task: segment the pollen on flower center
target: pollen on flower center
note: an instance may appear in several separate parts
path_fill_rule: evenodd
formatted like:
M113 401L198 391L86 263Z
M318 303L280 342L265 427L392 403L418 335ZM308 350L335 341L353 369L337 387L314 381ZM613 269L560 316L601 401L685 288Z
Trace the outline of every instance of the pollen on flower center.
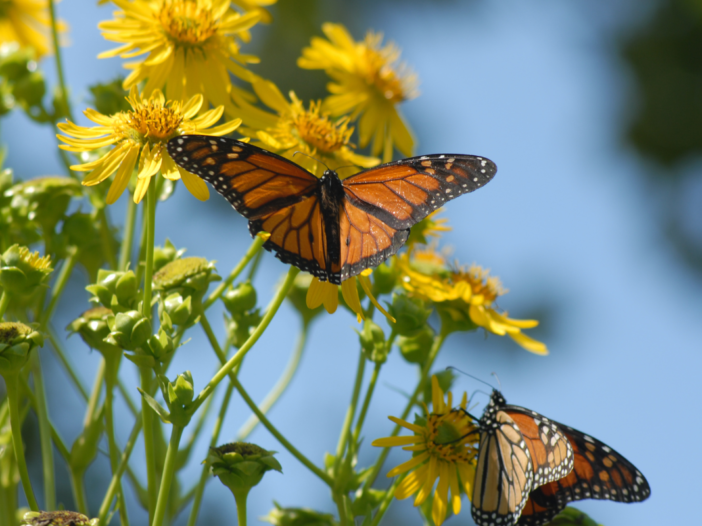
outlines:
M464 281L470 284L473 294L483 296L485 305L492 303L497 297L506 293L507 291L502 285L498 277L489 277L489 270L483 268L477 265L471 265L467 271L463 270L459 270L452 275L454 283Z
M178 44L185 45L198 45L203 43L218 31L218 24L214 19L211 9L201 7L199 3L186 0L176 0L172 2L164 3L158 15L159 20L166 35Z
M401 65L398 70L392 65L399 59L400 51L395 45L389 44L381 48L382 35L369 32L366 37L363 47L363 59L361 63L365 65L365 74L367 85L374 86L383 97L394 104L416 97L416 76Z
M135 139L134 133L138 134L139 138L156 141L162 141L171 137L183 121L183 115L179 103L173 103L166 105L156 100L150 100L135 105L133 110L121 113L116 126L119 132L126 138Z
M348 144L353 128L348 128L348 118L345 117L335 122L329 119L328 115L320 113L321 101L311 102L309 110L305 110L300 101L295 101L291 118L292 126L297 132L300 139L322 152L329 153L336 151Z
M453 463L462 462L468 462L474 459L476 452L472 445L475 441L477 435L469 433L474 429L464 412L457 410L452 410L444 414L430 414L427 420L427 432L426 449L429 454L442 460Z

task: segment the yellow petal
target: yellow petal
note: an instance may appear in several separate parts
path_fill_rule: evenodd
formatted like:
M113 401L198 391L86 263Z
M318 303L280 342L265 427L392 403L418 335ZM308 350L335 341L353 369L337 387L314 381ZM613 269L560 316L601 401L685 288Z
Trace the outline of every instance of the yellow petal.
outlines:
M436 456L429 456L429 468L423 485L415 498L414 505L418 506L424 503L431 493L434 483L438 475L438 464Z
M399 500L407 498L417 492L421 487L428 468L428 463L419 467L415 470L407 474L407 475L398 486L395 491L394 496Z
M452 465L448 468L449 482L449 486L451 494L451 500L452 510L455 515L459 515L461 508L461 498L458 478L456 468L456 466Z
M313 277L307 292L306 299L306 303L307 307L311 310L315 309L322 305L323 301L323 295L324 291L320 281L317 277Z
M509 336L520 345L527 350L536 354L543 355L547 355L548 351L547 346L543 343L529 337L520 332L514 333L509 332Z
M431 379L432 389L432 405L434 413L443 414L444 412L444 402L442 389L440 387L438 382L438 378L433 374Z
M181 179L188 190L195 198L201 201L205 201L209 199L209 191L205 182L199 177L178 166L178 170L180 174Z
M424 429L423 427L410 423L396 417L392 416L388 416L388 419L396 424L409 430L415 433L419 434L423 433Z
M413 457L409 460L399 465L392 469L388 472L387 477L390 478L402 473L409 471L423 462L429 457L429 453L426 452Z
M349 308L363 319L363 312L360 301L355 277L343 281L341 285L342 295Z
M448 506L448 494L449 484L448 465L444 462L438 462L439 472L439 481L434 496L432 507L432 517L436 526L441 526L446 517Z
M253 84L253 88L257 95L264 104L270 108L273 109L282 114L289 111L289 104L288 103L276 85L269 81L258 79Z
M113 204L121 195L126 188L133 172L139 152L139 146L134 146L129 149L110 187L106 200L107 204Z
M424 441L424 437L417 435L407 435L403 436L387 437L377 439L372 442L371 445L377 447L389 447L404 446L418 443Z

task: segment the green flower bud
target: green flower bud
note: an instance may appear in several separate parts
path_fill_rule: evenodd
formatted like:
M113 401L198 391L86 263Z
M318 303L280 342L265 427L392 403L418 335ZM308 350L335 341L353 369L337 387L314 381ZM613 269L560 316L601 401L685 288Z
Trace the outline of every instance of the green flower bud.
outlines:
M93 301L97 301L114 312L123 312L134 309L138 303L139 297L138 285L136 277L133 271L119 271L100 269L97 274L97 283L86 287L86 290L94 295Z
M73 471L77 473L84 473L97 456L99 444L101 439L104 427L104 411L98 411L93 417L89 423L83 429L81 433L72 445L70 453L69 463Z
M222 298L224 304L228 311L233 315L251 310L255 308L257 301L257 294L255 289L250 282L247 280L230 289Z
M65 510L60 511L42 512L28 512L23 517L23 525L28 526L96 526L100 523L98 518L91 519L79 513Z
M425 324L417 333L412 336L400 336L396 342L404 359L409 363L424 364L433 345L435 335L433 329L429 326Z
M16 184L5 192L4 196L12 198L11 205L14 216L23 220L27 219L38 222L41 226L45 236L53 235L56 224L63 218L72 197L79 197L83 195L80 183L68 177L41 177Z
M163 309L168 315L172 324L186 326L190 325L190 322L194 322L191 318L193 314L192 302L190 296L184 299L180 293L175 292L167 296L163 301Z
M31 351L38 347L43 346L43 338L41 334L25 324L13 322L0 322L0 374L4 375L18 373L29 360Z
M275 508L266 516L259 519L275 526L338 526L333 515L323 513L307 508L284 508L274 501Z
M376 297L383 294L389 294L396 286L398 282L399 273L394 264L394 258L393 260L393 264L387 264L387 262L380 265L373 271L373 291Z
M133 350L145 343L152 333L151 324L148 318L139 312L133 310L122 313L118 313L115 317L110 319L108 323L111 331L107 339L108 343L115 344L126 350Z
M384 363L387 359L388 350L385 339L384 333L381 327L369 318L365 320L363 330L359 334L359 338L361 346L364 351L367 358L376 363Z
M159 329L158 335L151 335L145 346L150 354L158 360L162 362L166 360L175 350L175 344L170 336L163 329Z
M108 321L113 315L112 311L105 307L100 306L89 310L85 312L66 327L66 330L79 334L83 340L89 347L104 352L120 351L119 348L104 341L110 332Z
M282 473L282 467L274 457L275 452L266 450L254 444L242 442L236 442L210 449L210 452L206 460L211 467L212 473L219 478L221 482L229 488L235 496L245 494L262 480L263 475L270 470L275 470Z
M27 296L33 293L39 286L44 286L52 270L49 256L40 257L38 252L31 253L28 248L13 244L0 258L0 284L7 293L14 296Z
M397 334L401 336L411 336L420 330L426 323L432 310L425 308L424 304L420 299L410 298L404 294L394 294L392 303L388 309L389 313L397 320L393 327Z
M474 323L470 317L468 308L465 303L460 300L437 303L437 312L441 319L442 325L442 331L447 334L460 331L472 331L477 329L478 325Z
M262 318L258 308L253 311L237 314L231 318L225 317L226 328L233 346L239 348L248 339L254 328L258 326Z
M169 398L172 395L169 402L174 403L178 402L185 407L193 401L194 395L193 379L190 371L181 374L176 378L175 382L169 383Z
M189 294L199 292L201 296L205 292L211 281L216 281L221 279L217 274L213 273L215 267L213 262L208 262L205 258L192 257L175 260L167 264L153 275L153 281L156 289L164 291L170 291L177 288L182 288L188 290Z
M153 261L154 267L154 272L156 272L169 263L177 259L179 259L186 250L182 249L178 250L167 238L163 247L159 246L154 248L154 257ZM100 112L107 115L113 114L112 113L108 113ZM124 94L120 97L124 100Z
M46 87L43 73L39 70L35 70L23 76L16 81L13 86L13 94L16 100L20 102L25 109L35 106L39 106L46 92Z
M567 507L557 515L549 522L549 526L598 526L598 523L583 512L573 507Z

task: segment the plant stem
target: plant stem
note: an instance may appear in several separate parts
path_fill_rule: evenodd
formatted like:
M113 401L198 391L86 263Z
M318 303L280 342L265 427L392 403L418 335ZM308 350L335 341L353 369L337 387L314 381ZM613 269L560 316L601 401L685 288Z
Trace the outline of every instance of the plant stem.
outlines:
M307 337L307 324L304 324L294 350L285 369L275 385L258 406L261 411L264 415L270 410L287 388L296 372L298 367L304 350ZM258 419L255 415L251 415L237 435L237 440L242 441L246 439L259 423Z
M0 320L4 319L4 315L8 306L10 301L10 297L5 290L0 297Z
M155 457L154 412L144 397L142 397L142 416L145 458L147 477L148 508L149 514L149 524L153 522L155 508L158 496L157 492L158 484L158 476L156 470ZM141 389L147 393L151 393L152 375L152 370L145 367L140 368L141 378Z
M235 498L236 503L237 511L238 526L247 526L247 498L250 488L245 490L241 490L236 492L232 492Z
M255 403L245 390L237 378L230 379L248 406L256 415L261 422L276 439L296 458L306 467L332 488L334 483L333 479L323 471L316 466L289 442L285 438L260 411Z
M277 293L271 301L266 312L258 326L231 359L225 363L213 377L204 389L199 393L197 398L194 402L194 410L196 410L214 390L219 383L240 363L248 352L258 340L270 323L286 296L293 283L294 280L299 271L296 267L291 266L284 282Z
M68 281L69 280L77 259L77 249L74 247L69 247L69 256L65 259L53 288L51 298L49 304L41 314L41 318L40 326L42 332L45 332L47 325L56 306Z
M153 520L150 526L161 526L164 518L172 481L175 475L175 471L178 449L184 427L174 424L172 426L171 436L168 447L165 460L159 493Z
M87 499L83 478L83 473L79 473L71 469L70 468L69 473L72 490L76 508L79 513L86 515L88 514Z
M127 208L124 229L124 237L121 244L118 266L118 270L126 271L131 261L131 257L136 218L137 206L131 197L127 201Z
M33 511L39 511L39 507L32 488L25 458L21 432L21 427L22 419L19 410L18 373L14 374L11 373L4 376L6 387L6 392L9 404L10 412L10 422L13 441L13 447L17 464L26 498L30 508Z
M115 269L117 265L117 261L114 252L112 241L112 235L110 231L110 225L106 209L104 206L96 210L97 214L97 220L99 224L103 253L110 269Z
M224 292L234 281L239 276L246 266L261 248L264 242L263 238L260 236L255 236L255 237L249 248L244 256L226 279L212 292L203 305L203 310L207 310Z
M187 526L196 526L197 518L209 472L209 467L206 463L202 469L200 478L195 491L193 503L188 521ZM233 384L229 383L222 402L219 413L212 432L212 437L210 443L210 448L216 447L225 417L231 398L234 388Z
M58 37L58 31L55 4L55 0L49 0L49 6L51 25L52 39L58 79L62 101L66 110L68 118L72 121L74 120L72 116L70 103L68 99L66 86Z
M379 374L383 364L381 363L376 363L370 380L361 410L361 411L357 420L356 427L354 431L352 439L355 443L358 441L366 416Z
M145 243L146 244L144 285L142 313L147 318L151 319L152 280L153 276L153 259L155 231L155 213L157 197L157 193L155 185L150 185L147 191L147 213L146 221L147 227Z
M44 485L44 509L48 511L54 511L56 508L56 495L54 461L51 437L51 427L49 421L45 388L39 355L36 351L31 358L31 364L34 381L34 385L36 404L36 411L39 427L39 433L40 445L42 456L42 461Z
M354 386L350 404L347 411L338 442L334 464L333 473L337 475L341 464L342 458L348 442L349 434L357 406L365 368L366 359L362 348L359 353L359 358Z
M395 478L395 479L391 485L386 491L385 495L379 506L375 516L369 526L377 526L382 519L389 506L392 502L394 495L396 489L402 481L408 475L405 473Z
M123 451L119 466L116 472L114 473L110 484L101 505L99 512L99 525L106 526L106 519L110 509L112 501L117 491L121 477L127 467L128 461L142 427L142 419L137 418L127 443Z

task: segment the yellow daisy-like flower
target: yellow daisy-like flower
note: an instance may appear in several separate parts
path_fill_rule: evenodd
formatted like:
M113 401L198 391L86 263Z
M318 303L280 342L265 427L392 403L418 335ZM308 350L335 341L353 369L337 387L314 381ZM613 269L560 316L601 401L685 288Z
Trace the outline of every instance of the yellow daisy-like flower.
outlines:
M409 473L396 488L394 497L401 500L416 494L414 505L418 506L424 503L431 493L438 477L438 482L432 506L432 517L436 525L440 526L445 520L450 502L454 514L458 514L461 509L460 487L471 496L475 475L478 435L470 417L462 410L453 408L452 392L448 392L446 401L436 376L432 376L432 412L425 406L425 416L413 424L392 416L388 418L395 423L413 432L413 435L381 438L372 442L373 446L382 447L403 446L403 450L413 451L413 457L408 461L390 470L386 476L392 477L405 473ZM468 396L464 393L460 406L465 411Z
M222 105L194 118L203 104L203 95L192 96L185 104L178 101L167 101L160 90L155 90L149 99L143 98L134 86L127 99L133 110L107 116L89 108L83 113L99 126L91 127L78 126L70 122L58 124L59 129L68 136L56 135L66 145L59 145L62 149L74 152L85 152L112 145L116 146L98 160L70 167L76 171L90 172L84 177L82 184L89 186L97 185L116 171L116 176L112 183L107 196L107 203L112 204L118 199L129 183L134 167L138 166L137 181L134 197L134 202L139 203L145 195L152 177L160 171L166 179L175 180L181 179L191 194L201 201L209 198L208 188L202 179L176 165L167 152L166 145L169 139L179 135L196 133L215 136L220 136L230 133L240 125L241 119L232 120L215 127L210 127L220 119L223 113Z
M462 321L479 326L497 335L507 335L527 350L542 355L549 354L546 345L523 334L522 330L538 326L538 320L521 320L509 318L506 312L500 313L494 307L495 300L508 291L501 286L499 278L489 276L489 272L476 265L468 267L449 268L443 256L432 249L399 256L398 261L402 277L400 282L409 295L433 302L439 312L449 316L455 321Z
M100 54L98 58L115 57L129 58L149 53L144 60L126 64L125 68L133 70L124 81L124 88L128 89L145 80L144 93L163 88L169 100L185 100L197 94L203 94L205 104L223 105L228 114L233 113L232 96L246 96L244 92L231 84L229 73L247 81L254 77L244 68L244 64L259 62L256 57L240 54L236 36L248 38L246 31L260 19L260 13L256 11L240 14L231 8L229 0L160 0L142 1L112 0L122 10L115 13L115 20L102 22L98 25L107 40L122 43L120 47Z
M392 43L382 46L383 35L369 31L364 41L356 42L341 24L326 23L321 27L329 40L317 37L312 39L311 46L304 49L303 54L298 60L298 66L307 69L323 69L334 81L327 86L331 94L325 101L324 106L334 117L351 113L353 119L360 116L359 127L360 146L364 147L372 140L372 154L377 155L383 152L383 162L391 161L394 146L407 157L412 155L414 144L412 133L397 109L398 104L417 96L417 76L403 64L397 65L401 51Z
M321 176L326 168L335 169L342 167L360 167L369 168L380 163L377 158L358 155L353 152L354 145L349 141L354 129L349 126L349 119L345 117L335 121L330 118L328 114L321 111L321 103L313 101L307 109L294 93L290 92L291 102L288 102L274 83L258 78L253 84L254 90L262 102L277 113L268 113L242 102L239 112L248 128L242 128L242 132L257 138L259 146L277 153L301 165L317 176ZM341 177L348 176L358 170L345 170ZM305 155L294 155L297 151Z
M306 298L306 304L309 309L315 309L321 305L323 305L329 314L333 314L338 309L338 291L341 289L344 300L351 310L357 315L357 319L359 323L365 319L358 292L356 279L360 283L363 290L375 307L394 323L395 319L380 305L372 293L372 287L368 277L371 273L371 269L366 269L359 275L346 280L339 285L332 284L327 281L321 281L316 277L313 278L310 284Z
M278 0L232 0L232 3L238 6L246 12L254 11L260 14L260 22L267 24L271 23L273 19L269 11L264 7L275 4Z
M443 211L443 208L438 208L412 227L407 242L407 246L411 247L415 244L420 244L424 245L428 244L429 238L438 238L442 232L447 232L453 229L447 225L448 219L444 218L438 218L437 215Z
M0 0L0 44L13 42L17 42L21 47L32 47L35 51L38 59L50 51L49 41L51 24L47 0ZM59 20L58 25L58 31L66 31L66 25Z

